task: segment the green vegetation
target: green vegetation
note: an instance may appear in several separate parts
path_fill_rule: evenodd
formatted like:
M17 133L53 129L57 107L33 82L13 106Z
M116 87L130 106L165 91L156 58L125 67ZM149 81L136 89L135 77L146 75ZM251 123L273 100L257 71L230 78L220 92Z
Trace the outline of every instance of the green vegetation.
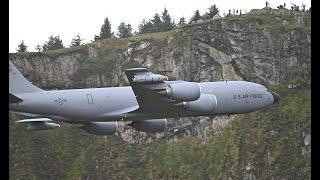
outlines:
M118 38L124 38L132 36L132 26L130 24L126 24L123 22L122 21L118 27L118 34L116 34L120 37Z
M311 120L310 122L311 111L310 90L295 91L277 88L277 92L280 92L282 99L279 103L269 107L268 109L239 116L223 132L219 137L210 139L202 145L196 138L188 138L178 142L170 142L159 145L153 152L149 164L151 168L150 176L154 179L206 179L206 177L211 177L211 179L228 179L230 176L233 179L241 179L250 173L254 174L257 178L271 179L272 177L309 179L311 170L310 151L308 155L302 155L301 149L304 147L303 134L310 134Z
M26 58L30 59L40 57L48 57L52 59L55 59L61 56L78 52L85 54L87 54L87 49L84 48L88 46L86 45L79 45L81 46L77 46L68 48L64 48L52 50L40 52L31 52L13 53L9 53L9 58Z
M306 64L306 65L294 68L291 72L289 76L287 77L287 81L285 83L289 85L289 84L294 85L299 84L299 86L304 87L310 88L311 82L311 78L310 80L311 74L311 68L310 64Z
M195 14L191 17L190 22L196 22L202 18L202 16L200 14L199 10L197 10L193 13Z
M209 12L207 12L202 16L204 20L205 19L211 19L220 12L219 11L219 10L216 5L213 5L208 8Z
M19 43L17 51L18 53L25 52L27 51L27 46L25 45L23 39L20 44Z
M153 53L154 58L160 58L163 53L163 49L167 43L169 37L171 37L172 32L163 32L161 33L152 33L125 38L117 39L113 38L105 39L95 42L99 44L99 56L94 58L89 58L87 55L80 59L80 67L78 72L79 76L77 82L86 77L93 74L105 74L111 72L112 69L115 68L116 64L122 64L125 68L124 62L120 56L121 54L118 52L123 52L129 48L129 47L133 46L138 42L144 41L153 43L155 46ZM82 51L86 50L83 47Z
M181 32L179 31L176 31L172 32L168 39L168 43L171 45L176 46L183 46L185 41L185 39L183 37Z
M113 33L111 30L111 24L108 18L105 18L104 23L101 27L100 33L98 37L98 35L95 35L94 40L96 40L94 41L108 38L112 38L110 37L114 34Z
M78 33L76 37L72 39L70 47L76 47L84 44L81 43L83 40L79 34Z
M165 45L167 42L167 37L162 37L162 38L155 40L155 46L154 57L157 59L161 57L163 53L163 49Z
M48 41L45 42L42 47L43 51L47 51L51 50L60 49L64 48L62 41L60 38L60 36L50 36Z
M154 15L152 19L147 21L144 18L142 21L138 26L139 32L138 30L138 34L141 34L159 32L169 31L171 30L175 27L175 23L173 21L166 8L164 8L164 9L161 16L157 13Z
M133 164L145 160L143 154L134 154L133 148L126 148L121 139L115 136L109 136L106 138L99 136L91 135L81 130L66 124L61 128L56 131L28 132L20 125L14 124L11 119L10 126L10 158L9 166L10 170L10 179L82 179L89 176L94 179L103 179L107 176L114 180L118 177L139 177L144 176L144 170L142 165L140 170L132 168Z

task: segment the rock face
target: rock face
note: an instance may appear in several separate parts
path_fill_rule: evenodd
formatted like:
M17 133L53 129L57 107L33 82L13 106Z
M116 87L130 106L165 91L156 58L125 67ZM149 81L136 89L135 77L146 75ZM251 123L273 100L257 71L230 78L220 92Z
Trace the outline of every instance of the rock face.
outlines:
M299 83L303 87L310 87L310 74L305 74L301 69L310 69L311 44L310 13L297 13L293 14L279 13L274 13L253 11L251 14L226 18L185 26L169 32L143 35L125 39L112 39L99 41L76 48L65 49L42 53L10 54L10 60L20 69L27 79L43 89L59 89L118 86L129 85L124 73L125 69L135 67L147 67L153 72L167 75L172 80L178 79L197 82L204 81L216 81L225 79L232 80L244 80L257 82L268 86L283 83ZM184 118L180 120L170 120L168 131L161 134L148 136L142 132L138 134L145 137L144 142L149 142L153 139L161 139L174 140L180 137L191 135L204 139L209 136L213 136L231 121L233 117L223 117L211 118L202 117L198 118ZM125 140L132 136L132 131L124 128L117 133ZM131 139L126 142L141 143L141 140Z
M191 28L186 28L183 32L183 37L192 37L208 46L201 51L205 54L209 51L226 55L215 60L221 65L230 63L237 75L246 80L256 80L260 81L264 84L278 84L284 81L288 76L292 76L292 71L297 68L306 66L310 66L309 62L310 56L310 34L303 29L295 28L290 28L280 25L285 18L281 16L270 15L261 15L261 19L256 19L249 16L241 22L232 20L226 21L222 20L218 21L213 24L206 24L195 26ZM278 26L269 26L265 27L264 24L273 19ZM305 25L305 16L302 16L303 23L297 23L293 20L290 22L292 26L300 24ZM221 73L227 78L236 79L231 73L227 74ZM224 68L225 71L229 68ZM300 46L303 44L307 46ZM208 56L213 58L213 56Z

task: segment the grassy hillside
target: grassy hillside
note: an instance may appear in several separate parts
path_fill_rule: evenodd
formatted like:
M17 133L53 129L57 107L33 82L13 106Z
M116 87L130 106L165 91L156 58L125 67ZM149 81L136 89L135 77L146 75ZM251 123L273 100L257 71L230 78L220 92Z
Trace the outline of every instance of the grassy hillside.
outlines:
M10 154L9 159L10 179L85 179L86 177L92 179L104 179L108 177L112 179L117 179L121 177L145 177L146 166L144 168L145 157L145 153L140 152L137 148L125 144L121 139L115 136L109 136L105 137L91 135L77 128L69 126L58 129L55 131L28 132L22 127L11 122L10 125L10 140L9 138ZM143 146L138 148L143 148Z
M206 177L226 179L230 177L233 179L241 179L247 176L253 175L258 178L269 179L273 177L289 179L295 178L302 179L310 179L311 166L309 137L311 124L310 117L311 115L310 90L284 90L278 89L282 97L281 102L266 109L258 112L238 116L229 127L225 129L221 136L213 139L209 139L206 143L202 144L195 138L190 138L177 142L171 142L159 145L152 154L149 164L151 170L149 175L155 179L167 178L172 179L178 178L185 179L206 179Z

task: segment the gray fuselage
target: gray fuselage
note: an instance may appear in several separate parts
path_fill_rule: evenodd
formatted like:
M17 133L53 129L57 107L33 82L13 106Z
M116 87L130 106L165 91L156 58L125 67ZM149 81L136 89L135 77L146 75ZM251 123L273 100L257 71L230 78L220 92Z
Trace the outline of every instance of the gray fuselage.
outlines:
M267 106L277 101L278 97L273 92L268 90L264 86L254 83L242 81L222 81L218 82L207 82L199 83L201 89L201 93L215 95L217 100L217 108L210 113L187 113L163 112L159 109L159 113L134 113L139 107L135 94L130 86L122 87L97 88L81 89L57 90L18 94L18 96L24 100L18 103L9 104L10 110L19 114L32 115L35 117L46 117L67 122L78 121L97 121L142 120L160 118L168 118L192 116L207 115L215 115L234 114L251 112Z

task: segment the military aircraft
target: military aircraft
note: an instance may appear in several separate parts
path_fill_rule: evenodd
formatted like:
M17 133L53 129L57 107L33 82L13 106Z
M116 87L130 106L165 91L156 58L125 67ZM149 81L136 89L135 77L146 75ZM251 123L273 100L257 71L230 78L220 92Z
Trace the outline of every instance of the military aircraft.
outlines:
M83 129L89 133L100 135L110 135L116 133L118 126L118 121L127 121L127 125L144 132L159 132L164 131L167 124L166 118L225 115L246 113L258 110L279 101L280 97L277 93L269 90L262 85L250 82L242 81L201 82L201 83L182 81L168 81L167 77L159 74L155 74L144 68L132 68L124 71L131 86L123 87L95 88L81 89L56 90L46 91L35 86L26 79L19 71L9 59L9 108L10 112L26 119L19 120L15 122L26 123L27 130L45 130L60 127L59 122L64 122L74 124L78 124L79 128Z

